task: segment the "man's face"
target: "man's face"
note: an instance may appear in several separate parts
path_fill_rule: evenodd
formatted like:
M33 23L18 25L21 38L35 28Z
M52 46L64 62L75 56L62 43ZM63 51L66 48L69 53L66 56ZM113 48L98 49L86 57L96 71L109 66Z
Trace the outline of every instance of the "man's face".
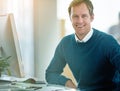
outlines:
M87 7L84 3L81 3L80 5L72 7L71 9L71 13L70 17L73 27L75 30L75 32L80 39L84 38L85 35L90 31L91 27L91 23L94 18L94 15L90 15L89 11Z

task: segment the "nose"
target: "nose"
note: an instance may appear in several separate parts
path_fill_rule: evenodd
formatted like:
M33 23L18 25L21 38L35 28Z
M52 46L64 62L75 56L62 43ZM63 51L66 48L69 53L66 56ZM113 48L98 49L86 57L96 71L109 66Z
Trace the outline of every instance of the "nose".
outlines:
M79 23L83 23L83 21L82 17L79 17L78 20Z

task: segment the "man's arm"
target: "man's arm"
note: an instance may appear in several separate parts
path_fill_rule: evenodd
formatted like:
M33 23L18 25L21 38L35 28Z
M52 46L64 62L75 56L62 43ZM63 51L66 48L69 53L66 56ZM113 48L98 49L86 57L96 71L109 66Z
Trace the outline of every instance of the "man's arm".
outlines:
M73 80L68 80L65 85L66 87L75 88L76 89L77 88L76 85L71 81Z

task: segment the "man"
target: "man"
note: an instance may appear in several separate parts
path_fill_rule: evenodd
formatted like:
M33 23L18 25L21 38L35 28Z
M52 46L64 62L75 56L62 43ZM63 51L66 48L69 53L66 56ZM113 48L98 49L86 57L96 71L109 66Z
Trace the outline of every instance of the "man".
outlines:
M111 91L112 89L116 89L117 85L113 82L114 75L116 70L119 70L120 73L120 47L119 45L113 37L100 31L96 29L91 27L91 22L92 22L94 18L93 7L92 2L89 0L73 0L70 5L68 9L70 19L72 23L72 25L75 31L75 34L72 34L64 37L58 45L55 52L54 56L51 62L46 71L46 81L50 84L57 84L62 85L73 88L77 88L81 90L88 91ZM66 64L68 64L78 84L77 86L74 84L70 78L68 78L61 74Z
M115 36L115 38L119 43L120 45L120 13L119 11L118 18L118 24L114 25L109 28L108 33L110 33L114 38Z

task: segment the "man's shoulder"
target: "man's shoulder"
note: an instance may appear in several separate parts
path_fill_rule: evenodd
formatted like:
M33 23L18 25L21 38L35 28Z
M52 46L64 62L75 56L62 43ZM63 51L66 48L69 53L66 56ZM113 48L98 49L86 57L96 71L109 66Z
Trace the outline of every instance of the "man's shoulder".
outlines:
M74 35L75 34L70 34L65 36L61 39L60 44L64 44L69 43L74 40L75 40Z
M104 41L109 40L107 41L111 40L114 40L113 36L105 32L101 31L97 29L94 29L94 35L96 38L101 40Z
M70 34L65 36L64 36L62 40L68 40L72 38L74 38L75 34Z
M111 35L103 31L93 28L95 34L98 35L106 36L110 36Z

